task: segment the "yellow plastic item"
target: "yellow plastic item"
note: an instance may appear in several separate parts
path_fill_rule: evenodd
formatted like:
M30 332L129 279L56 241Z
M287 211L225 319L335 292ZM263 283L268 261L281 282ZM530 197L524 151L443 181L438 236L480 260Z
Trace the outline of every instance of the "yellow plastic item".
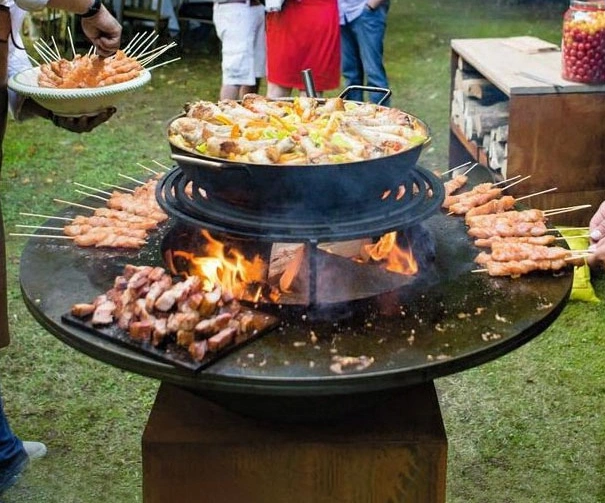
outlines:
M588 302L599 303L600 299L597 296L591 283L590 268L585 262L584 265L574 267L574 273L572 289L570 300L574 300ZM566 239L569 248L573 250L585 250L589 247L590 242L588 237L570 237L577 236L586 236L589 230L577 229L568 229L564 227L557 227L558 230L564 237L572 239Z

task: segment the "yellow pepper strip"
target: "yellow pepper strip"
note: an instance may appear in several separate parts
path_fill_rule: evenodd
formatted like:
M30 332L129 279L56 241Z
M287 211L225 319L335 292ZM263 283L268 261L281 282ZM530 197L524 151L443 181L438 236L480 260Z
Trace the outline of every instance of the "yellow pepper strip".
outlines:
M271 115L270 118L270 123L274 126L279 129L284 129L287 131L291 132L296 131L296 127L287 123L283 121L278 117Z
M241 136L241 133L240 128L238 124L236 124L232 126L230 137L233 138L237 138Z
M215 116L215 118L217 121L226 125L233 125L233 123L227 116L220 114L219 114Z

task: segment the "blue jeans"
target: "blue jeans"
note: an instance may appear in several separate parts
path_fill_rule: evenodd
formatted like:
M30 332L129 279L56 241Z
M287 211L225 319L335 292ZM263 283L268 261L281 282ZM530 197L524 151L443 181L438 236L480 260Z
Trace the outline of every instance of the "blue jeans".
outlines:
M14 483L27 464L28 458L21 441L12 431L3 410L2 400L0 397L0 494Z
M390 2L386 1L373 11L365 8L361 15L352 21L341 26L342 71L345 81L345 86L356 85L364 85L384 88L388 88L388 81L383 62L383 55L384 49L383 45L386 28L386 21ZM363 92L354 90L347 94L346 98L356 101L363 101ZM376 103L384 95L381 93L369 93L370 102ZM382 105L389 106L390 100L386 100Z

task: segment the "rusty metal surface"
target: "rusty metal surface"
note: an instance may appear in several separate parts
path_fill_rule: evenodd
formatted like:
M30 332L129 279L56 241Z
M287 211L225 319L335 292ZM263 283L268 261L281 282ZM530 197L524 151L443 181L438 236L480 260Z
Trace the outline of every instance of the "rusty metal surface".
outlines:
M271 309L282 320L278 327L246 347L234 352L197 375L182 369L158 362L62 322L61 318L75 302L89 301L108 289L126 263L162 265L160 249L163 232L156 233L144 249L130 252L80 249L65 241L30 238L21 257L21 287L26 304L41 325L67 344L97 359L126 370L188 388L221 402L244 410L279 405L281 411L293 403L294 414L299 413L301 400L308 406L318 400L328 408L335 396L352 403L368 403L391 390L428 381L485 363L511 351L538 335L555 320L567 301L572 285L572 270L561 273L535 273L518 279L494 278L472 271L477 268L472 259L478 252L467 236L463 220L439 212L425 221L427 231L435 242L435 260L410 283L370 300L314 308L311 312L296 308ZM345 369L341 375L332 368L334 356L366 356L374 362L364 370ZM485 174L478 170L473 176L474 184L485 180ZM73 216L73 210L65 210L62 215Z

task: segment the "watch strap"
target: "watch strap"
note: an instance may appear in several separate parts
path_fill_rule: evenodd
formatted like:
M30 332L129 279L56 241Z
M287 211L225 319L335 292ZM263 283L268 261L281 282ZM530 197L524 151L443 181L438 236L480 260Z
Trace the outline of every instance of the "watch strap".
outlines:
M91 17L98 13L102 6L102 0L94 0L93 4L90 7L87 12L81 15L82 18L86 18Z

